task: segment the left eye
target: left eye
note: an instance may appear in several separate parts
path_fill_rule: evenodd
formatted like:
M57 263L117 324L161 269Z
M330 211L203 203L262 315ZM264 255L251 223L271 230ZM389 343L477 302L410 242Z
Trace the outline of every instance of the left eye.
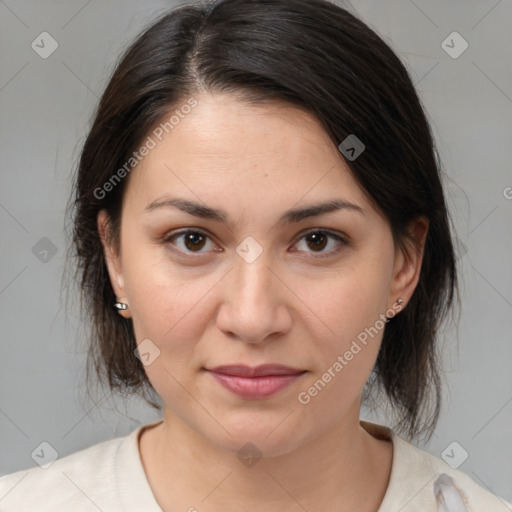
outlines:
M321 256L314 256L321 258L331 254L336 253L342 250L344 245L348 245L347 240L341 236L327 231L317 230L315 231L311 231L303 235L299 241L298 247L303 240L307 241L303 244L310 248L313 248L313 253L321 253ZM338 246L331 250L324 251L325 247L329 245L329 239L333 240L338 243L333 244Z
M341 236L331 232L322 230L311 231L303 235L295 245L300 247L301 243L315 253L321 253L323 255L318 257L325 257L323 254L336 253L342 250L343 246L348 245L346 239ZM183 253L198 253L207 252L202 250L208 243L215 247L215 245L207 234L201 231L193 230L188 230L172 234L164 239L164 243L170 243ZM329 241L334 241L334 248L329 250L323 250L329 245ZM181 241L177 244L175 240ZM307 250L304 252L311 252Z

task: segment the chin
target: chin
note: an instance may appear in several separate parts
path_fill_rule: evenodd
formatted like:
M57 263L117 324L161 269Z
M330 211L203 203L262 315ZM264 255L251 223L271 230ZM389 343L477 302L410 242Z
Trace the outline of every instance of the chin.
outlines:
M291 419L290 408L285 408L281 411L266 412L262 410L242 413L238 412L230 418L227 414L223 420L219 420L226 430L220 428L215 430L215 436L212 431L208 433L203 431L203 435L220 448L241 457L246 450L250 455L253 450L266 457L273 457L288 454L306 441L297 427Z

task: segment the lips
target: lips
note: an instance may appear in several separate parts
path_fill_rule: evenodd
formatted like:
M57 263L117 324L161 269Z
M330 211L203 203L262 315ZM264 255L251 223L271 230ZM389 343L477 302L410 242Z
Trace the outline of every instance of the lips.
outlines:
M244 399L263 399L275 394L289 386L300 378L307 371L278 364L268 364L255 367L251 367L242 365L230 365L218 366L211 369L206 369L209 374L224 388Z
M257 377L283 375L297 375L305 372L303 370L278 364L266 364L255 367L251 367L243 365L229 365L217 366L208 370L219 374L244 377Z

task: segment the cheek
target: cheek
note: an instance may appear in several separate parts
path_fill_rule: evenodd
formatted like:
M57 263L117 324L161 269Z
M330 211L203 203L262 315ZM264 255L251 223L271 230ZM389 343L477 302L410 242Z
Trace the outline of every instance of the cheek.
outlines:
M332 296L332 302L326 319L335 335L330 331L314 338L315 346L311 352L314 359L314 370L303 383L295 397L296 406L304 418L309 418L313 425L319 422L325 425L341 420L356 400L360 399L362 390L370 375L378 354L382 338L383 329L370 330L376 321L369 321L375 308L363 300L369 298L365 293L351 294L349 298L344 291ZM340 307L344 303L349 305Z
M337 351L342 350L349 346L351 341L376 324L381 314L385 314L387 307L387 299L389 291L389 282L385 271L370 265L361 267L344 268L334 276L326 278L320 281L306 283L300 295L307 297L306 305L314 312L317 318L318 328L327 333L325 337L331 340L327 345ZM378 327L383 328L380 321Z
M205 288L198 283L180 283L177 289L175 281L164 283L149 279L140 282L144 291L135 300L135 307L133 319L136 338L139 342L149 338L159 350L157 358L149 365L145 365L145 371L152 385L165 402L183 410L184 415L190 406L190 393L194 396L199 395L201 391L197 378L199 369L205 364L204 354L198 341L202 339L212 312L207 310L209 302L204 298Z
M387 260L384 254L380 259L359 257L353 265L347 265L331 276L323 280L309 281L300 292L301 296L308 297L306 303L315 314L306 313L310 327L310 333L315 352L315 371L301 390L305 392L304 401L309 400L314 409L332 408L332 414L339 414L359 395L373 368L379 351L386 322L380 317L386 313L389 288Z
M194 276L186 270L178 270L167 262L148 263L141 261L132 266L126 280L127 293L129 297L135 333L138 343L145 339L150 339L159 349L162 357L159 365L145 367L149 376L155 373L158 367L163 372L162 362L173 375L185 377L186 372L205 363L197 356L198 344L214 314L211 296L207 293L219 280L218 276L206 275L202 277Z
M191 346L191 340L197 339L197 333L201 331L208 318L205 312L208 302L204 299L205 291L205 286L199 282L191 281L187 283L168 279L164 282L153 275L139 282L131 281L131 301L133 312L134 324L138 337L143 336L152 338L162 346L173 343L173 340L183 340L184 344Z

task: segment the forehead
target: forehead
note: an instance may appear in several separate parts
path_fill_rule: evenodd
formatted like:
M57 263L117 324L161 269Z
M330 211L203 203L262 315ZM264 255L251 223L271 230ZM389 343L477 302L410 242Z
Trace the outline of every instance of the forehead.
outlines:
M285 103L274 102L270 104L254 106L241 101L232 95L202 94L194 96L198 104L187 113L175 118L176 122L157 138L153 132L149 134L156 144L132 172L128 194L134 200L144 205L165 193L180 193L206 201L236 203L246 208L250 205L271 207L273 203L290 205L303 199L323 199L336 193L353 201L366 202L364 193L356 182L335 145L316 118L308 112ZM181 108L179 104L171 109L170 115Z

